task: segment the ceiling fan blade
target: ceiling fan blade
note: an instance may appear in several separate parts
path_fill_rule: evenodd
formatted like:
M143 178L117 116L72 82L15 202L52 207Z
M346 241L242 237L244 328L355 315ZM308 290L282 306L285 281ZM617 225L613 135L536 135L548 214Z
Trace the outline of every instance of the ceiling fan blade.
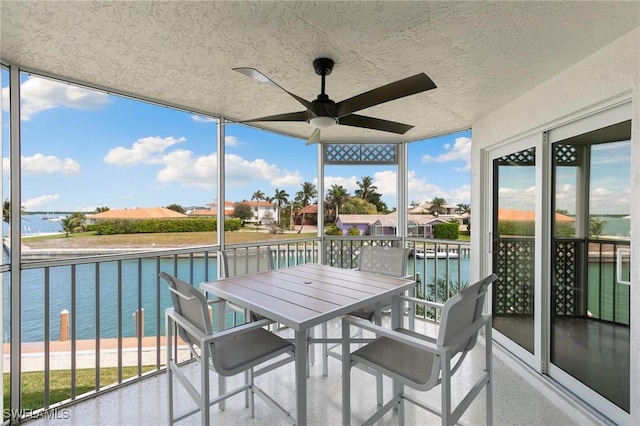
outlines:
M295 112L275 115L262 117L248 120L241 121L241 123L260 122L272 121L305 122L310 118L310 113L307 111L301 111L299 112Z
M283 88L256 69L252 68L244 67L240 67L236 68L231 69L240 73L253 78L263 83L265 83L280 89L287 93L308 109L313 111L314 107L312 103L290 92Z
M338 124L384 131L400 134L403 134L415 126L376 118L353 114L351 114L339 119Z
M357 111L390 101L436 88L435 84L426 74L421 73L369 91L342 101L336 104L339 118Z
M306 145L317 144L315 143L320 143L320 129L316 128L309 138L306 144Z

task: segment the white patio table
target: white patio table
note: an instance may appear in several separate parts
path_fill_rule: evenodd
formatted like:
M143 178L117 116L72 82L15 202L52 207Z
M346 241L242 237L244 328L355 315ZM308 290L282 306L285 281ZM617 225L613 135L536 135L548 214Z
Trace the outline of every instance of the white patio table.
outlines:
M401 305L398 296L415 286L415 280L397 278L316 264L305 264L296 266L202 283L201 289L239 306L260 314L291 328L295 331L295 343L296 419L298 425L307 425L307 394L306 389L307 349L307 333L312 327L342 316L352 311L392 299L392 326L399 326L401 318Z

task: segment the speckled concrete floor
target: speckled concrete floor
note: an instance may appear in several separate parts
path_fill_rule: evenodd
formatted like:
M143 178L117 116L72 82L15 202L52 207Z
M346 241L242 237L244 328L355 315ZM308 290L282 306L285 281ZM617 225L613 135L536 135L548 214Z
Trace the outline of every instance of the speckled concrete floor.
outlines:
M595 424L594 420L538 383L533 387L531 375L496 347L494 351L494 425L575 425ZM54 414L58 418L33 420L27 423L32 426L59 425L167 425L167 375L161 374L79 403ZM307 385L308 403L308 425L341 425L341 392L340 361L330 358L329 377L323 377L321 363L317 362L311 368ZM211 408L211 424L271 426L284 423L261 399L256 398L256 416L253 420L244 405L244 395L239 395L228 400L226 409L222 411L215 407ZM359 424L375 411L376 402L374 377L355 368L352 372L352 424ZM295 413L293 363L258 378L255 382L287 409ZM471 381L477 379L484 365L484 347L478 344L453 380L453 398L456 403L469 388ZM485 425L485 396L483 390L460 420L472 425ZM439 418L410 404L406 404L406 424L417 425L441 424ZM194 406L182 386L174 384L177 412ZM407 392L432 405L439 406L440 392L438 388L426 393ZM198 413L178 423L185 425L199 425L201 420ZM183 368L197 382L200 369L192 364ZM388 413L378 424L398 424L396 414ZM228 387L241 382L242 375L228 379ZM390 397L391 383L385 379L385 395ZM211 389L217 391L217 378L212 374ZM316 357L320 354L320 345L315 345Z

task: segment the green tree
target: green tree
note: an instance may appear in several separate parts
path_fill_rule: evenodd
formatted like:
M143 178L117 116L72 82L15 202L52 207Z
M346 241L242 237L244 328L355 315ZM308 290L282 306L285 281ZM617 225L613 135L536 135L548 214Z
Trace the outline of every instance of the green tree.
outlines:
M359 189L355 190L355 195L362 199L366 201L370 201L370 194L376 192L377 188L373 183L373 179L369 176L363 176L361 181L357 181L357 186L358 184Z
M181 205L177 204L171 204L165 207L167 208L167 209L175 211L179 213L185 214L186 212L186 211Z
M317 196L317 190L315 185L311 182L304 182L302 185L302 189L296 193L296 201L300 203L301 207L303 208L309 205ZM303 214L300 228L297 233L301 233L304 225L306 213L303 210Z
M259 221L258 211L259 201L260 201L264 200L265 196L265 194L260 190L258 190L252 194L251 200L255 200L256 201L256 205L255 210L256 221Z
M598 238L603 234L605 226L606 226L607 222L606 220L595 218L591 218L589 221L589 236L594 238Z
M343 214L376 214L377 210L376 206L360 198L352 198L344 204L341 210Z
M96 207L96 210L95 208L94 213L98 213L105 212L110 210L110 208L106 206L102 206L104 207Z
M248 203L244 202L239 202L234 204L234 208L232 216L240 219L244 222L250 220L253 216L253 212L252 208Z
M459 214L470 214L471 210L471 206L468 204L462 203L460 203L456 205L456 213Z
M371 192L367 201L372 204L376 206L377 213L381 213L385 214L390 212L389 208L388 207L385 202L381 200L381 194L380 194L376 192Z
M278 223L281 227L281 224L282 206L288 203L288 199L289 195L285 190L280 190L276 188L275 193L273 199L277 207L277 213Z
M11 202L7 199L6 198L3 202L3 222L9 224L11 220ZM21 214L25 215L25 209L23 205L21 208Z
M86 217L84 213L80 212L75 212L70 215L62 219L61 219L60 223L64 232L66 237L71 233L85 232L85 223Z
M327 191L326 202L327 206L335 210L335 221L337 221L339 215L339 211L342 206L350 199L350 196L345 188L341 185L333 184L331 188Z
M444 198L439 197L435 197L430 203L429 212L435 216L436 217L438 217L440 213L444 212L445 211L446 201Z
M11 215L11 202L7 199L5 199L3 203L3 222L7 223L8 224L10 223Z

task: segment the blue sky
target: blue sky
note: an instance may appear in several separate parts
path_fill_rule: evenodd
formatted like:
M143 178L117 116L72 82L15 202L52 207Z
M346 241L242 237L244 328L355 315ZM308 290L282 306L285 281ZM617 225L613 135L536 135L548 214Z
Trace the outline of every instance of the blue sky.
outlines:
M217 199L216 177L216 123L206 117L86 89L46 79L24 75L22 79L22 204L29 211L92 211L97 207L124 208L164 206L175 203L185 206L203 206ZM226 126L226 198L231 201L248 200L257 189L271 197L276 189L284 189L293 198L305 180L317 183L317 145L307 146L305 141L235 124ZM409 144L409 201L425 201L442 196L453 204L470 202L470 131ZM363 176L371 176L388 207L396 207L395 167L333 166L325 169L325 188L337 182L352 193ZM4 198L8 198L8 72L2 70L2 114Z

